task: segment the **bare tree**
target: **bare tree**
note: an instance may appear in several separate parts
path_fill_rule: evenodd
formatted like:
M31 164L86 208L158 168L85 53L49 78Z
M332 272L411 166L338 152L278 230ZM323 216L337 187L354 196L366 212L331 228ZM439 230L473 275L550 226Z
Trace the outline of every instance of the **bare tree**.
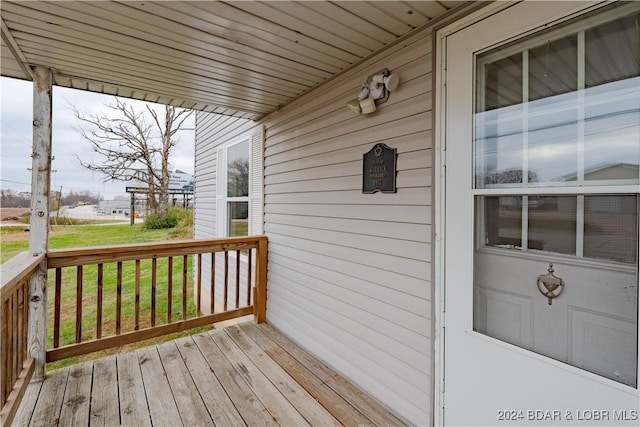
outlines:
M138 110L116 97L114 104L104 105L109 109L99 114L81 112L73 105L73 115L85 125L78 128L79 133L90 145L91 150L98 156L97 160L83 160L76 154L79 163L85 168L103 173L105 182L110 180L127 181L134 179L134 171L142 172L135 174L135 179L142 179L148 189L148 203L152 212L165 212L168 207L168 196L170 172L169 160L173 149L179 141L176 135L193 111L166 106L163 118L147 104L146 109Z

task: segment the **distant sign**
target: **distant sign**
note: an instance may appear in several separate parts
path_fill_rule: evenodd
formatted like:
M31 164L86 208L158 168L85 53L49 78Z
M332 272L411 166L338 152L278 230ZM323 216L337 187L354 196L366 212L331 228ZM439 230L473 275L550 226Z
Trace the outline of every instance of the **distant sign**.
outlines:
M169 183L168 194L193 194L193 175L177 170L172 172L169 178ZM129 181L131 185L126 187L126 192L131 193L148 193L149 191L147 184L148 180L148 174L142 170L133 170L131 174L131 178Z
M193 186L186 186L183 189L171 188L168 189L168 194L193 194ZM136 187L126 186L126 193L139 193L144 194L149 193L149 189L145 187Z
M389 147L382 143L378 143L368 152L363 155L363 193L374 193L379 191L383 193L396 193L396 175L397 149Z
M176 170L176 171L172 173L169 179L169 190L183 190L188 187L192 192L193 188L193 175Z

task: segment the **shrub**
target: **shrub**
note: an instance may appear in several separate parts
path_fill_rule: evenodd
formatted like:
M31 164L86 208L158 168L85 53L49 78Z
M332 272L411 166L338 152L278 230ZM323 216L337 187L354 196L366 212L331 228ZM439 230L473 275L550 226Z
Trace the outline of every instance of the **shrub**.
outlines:
M193 211L181 209L181 216L176 227L171 232L171 236L175 238L188 239L193 238Z
M182 219L189 215L189 212L182 208L172 207L163 213L160 212L149 214L145 217L144 226L147 229L163 229L176 227Z

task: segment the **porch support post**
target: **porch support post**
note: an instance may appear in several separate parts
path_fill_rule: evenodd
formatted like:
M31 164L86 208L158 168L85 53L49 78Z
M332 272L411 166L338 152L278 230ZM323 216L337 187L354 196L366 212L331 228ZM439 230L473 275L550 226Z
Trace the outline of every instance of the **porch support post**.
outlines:
M266 321L267 288L267 255L268 247L267 238L259 239L256 260L256 283L254 293L254 321L257 323L261 323Z
M35 255L47 253L48 247L50 179L52 144L52 70L42 67L35 67L33 75L34 90L33 95L33 112L32 173L30 231L29 252ZM32 381L43 381L45 374L47 334L46 319L47 300L46 295L47 273L47 261L45 257L38 269L37 273L32 276L29 281L28 348L29 356L35 358L35 369L33 374Z

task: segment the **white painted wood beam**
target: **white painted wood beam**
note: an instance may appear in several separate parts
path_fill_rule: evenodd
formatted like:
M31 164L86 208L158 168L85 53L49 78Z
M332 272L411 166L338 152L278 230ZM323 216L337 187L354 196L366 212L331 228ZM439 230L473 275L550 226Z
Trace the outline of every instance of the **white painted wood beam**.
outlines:
M13 37L9 29L2 18L0 16L1 26L1 35L7 46L16 60L19 64L26 76L29 80L33 80L33 73L29 65L29 63L26 57L22 51Z
M51 172L52 132L52 88L53 74L51 70L43 67L35 67L33 75L34 88L33 97L33 132L31 206L30 230L29 253L35 254L47 253L48 247L50 177ZM46 320L47 299L46 295L47 273L47 262L45 258L36 274L29 279L29 316L28 347L29 355L35 359L36 363L32 381L43 381L45 374L47 333Z

